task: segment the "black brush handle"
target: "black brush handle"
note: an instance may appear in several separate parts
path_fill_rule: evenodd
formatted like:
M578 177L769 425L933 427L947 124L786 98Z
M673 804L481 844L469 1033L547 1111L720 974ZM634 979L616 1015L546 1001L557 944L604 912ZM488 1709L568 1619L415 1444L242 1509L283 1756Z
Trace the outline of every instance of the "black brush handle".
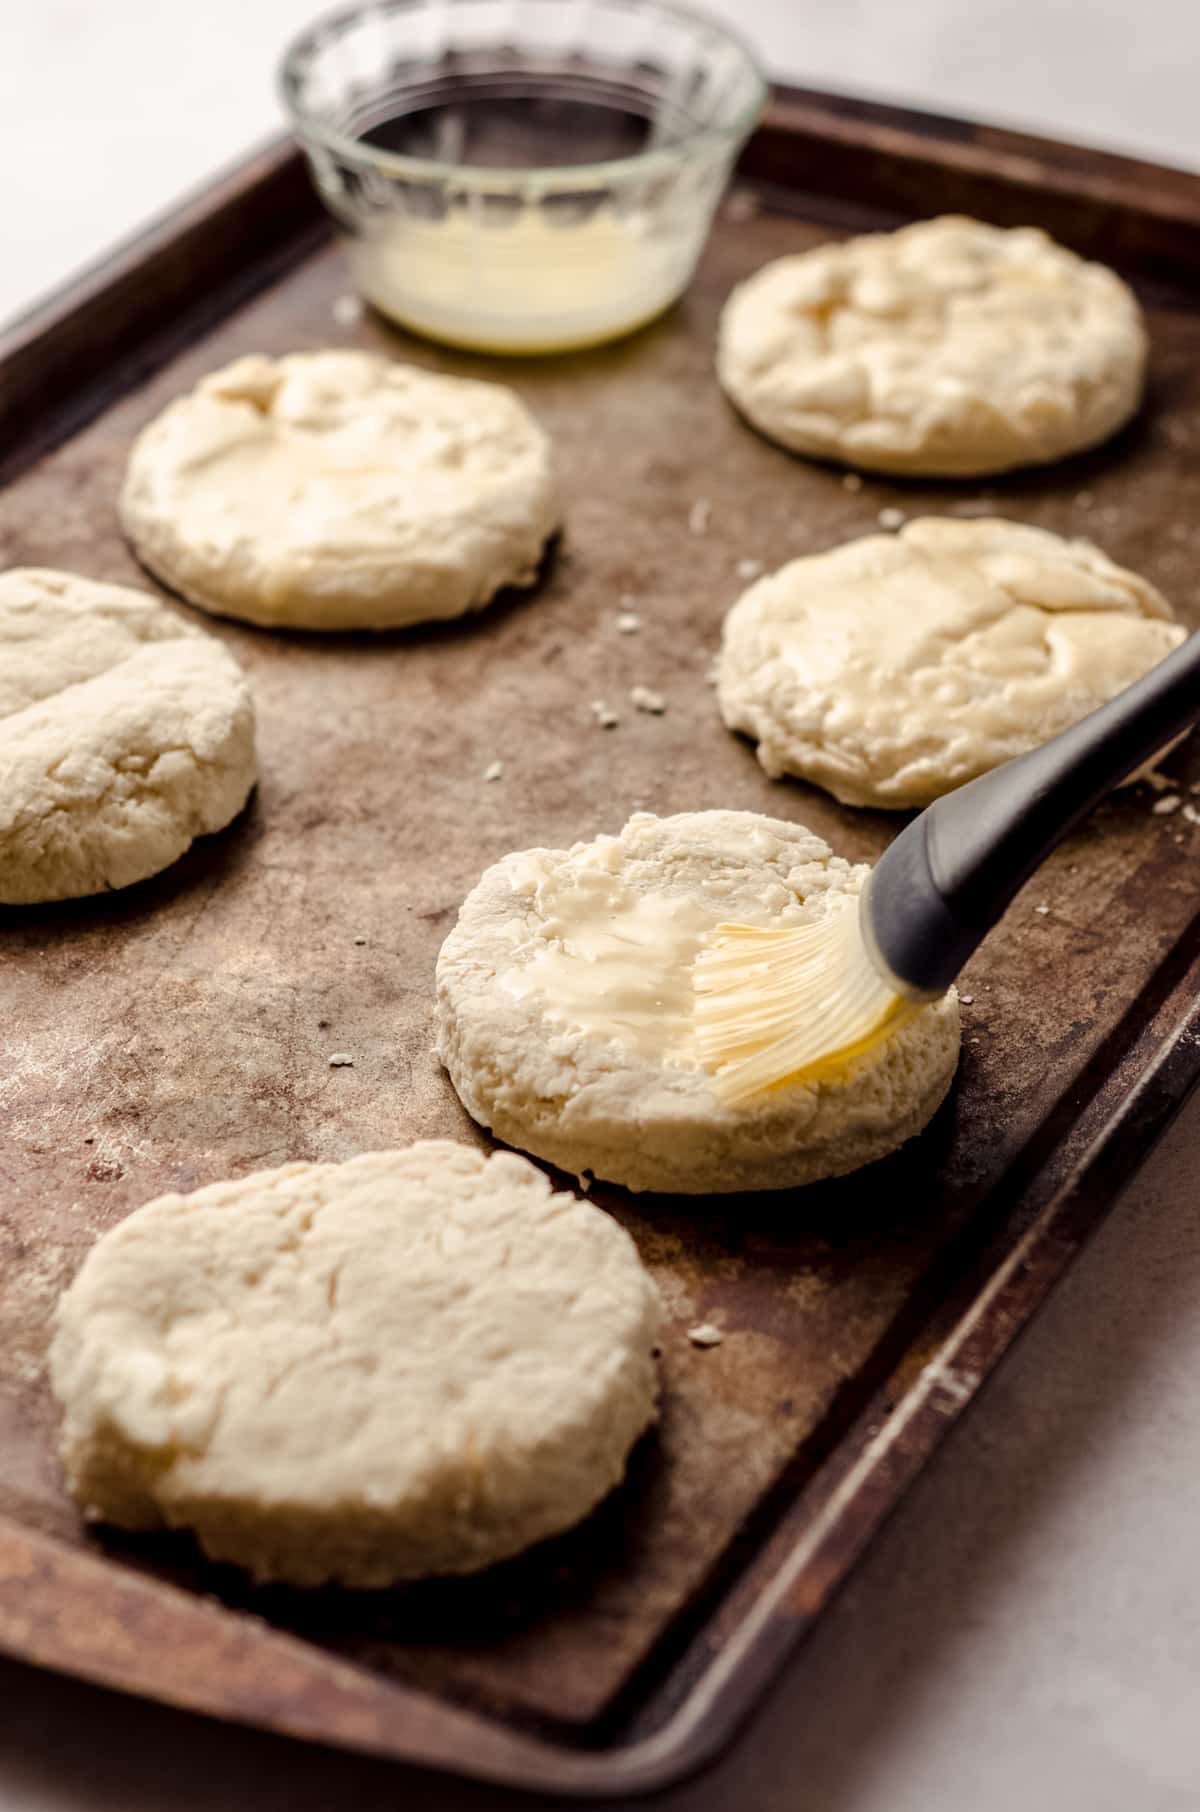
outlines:
M937 800L898 836L874 868L865 902L867 928L892 975L911 992L939 994L948 986L1033 872L1105 795L1200 717L1200 632L1114 698L1047 743Z

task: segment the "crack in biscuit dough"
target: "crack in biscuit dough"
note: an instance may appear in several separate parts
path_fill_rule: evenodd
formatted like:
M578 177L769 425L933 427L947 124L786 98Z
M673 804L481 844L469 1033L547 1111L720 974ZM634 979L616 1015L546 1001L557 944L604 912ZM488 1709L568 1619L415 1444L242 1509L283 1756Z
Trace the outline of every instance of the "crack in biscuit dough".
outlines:
M735 1107L720 1101L696 1055L692 1029L692 963L705 935L725 919L764 925L799 925L827 915L860 890L868 869L850 866L803 826L742 812L711 811L660 818L640 812L619 833L564 848L516 852L486 871L466 900L438 960L438 1052L470 1115L501 1139L575 1174L588 1173L635 1190L704 1194L793 1187L852 1170L895 1149L926 1125L950 1087L959 1051L958 1007L953 991L833 1081L794 1084Z
M928 518L909 522L898 534L869 536L788 564L747 590L726 616L718 665L718 698L724 722L757 741L759 762L772 777L793 774L823 787L845 804L900 809L918 807L1055 736L1132 682L1186 639L1164 599L1150 583L1113 563L1091 543L1000 520Z
M631 1446L656 1415L660 1300L630 1237L608 1214L552 1187L543 1173L514 1153L486 1154L450 1141L430 1141L337 1164L298 1163L151 1202L98 1241L60 1303L51 1357L52 1386L64 1410L61 1450L70 1488L89 1516L130 1528L191 1527L211 1559L234 1562L262 1580L378 1588L406 1578L477 1571L581 1520L622 1478Z
M386 629L459 616L484 607L501 588L534 582L546 542L561 521L548 439L513 392L499 385L443 376L357 351L322 351L273 358L250 355L203 379L193 391L171 403L138 437L131 454L119 504L123 527L142 563L184 597L211 612L270 626L321 630Z
M1057 460L1106 440L1137 411L1144 388L1148 341L1142 313L1133 293L1111 270L1081 259L1036 228L1001 229L949 215L888 233L862 236L770 262L732 292L721 317L717 362L721 384L744 415L769 438L794 451L881 472L952 476L982 475Z
M133 884L170 866L200 836L222 829L241 811L255 782L254 713L249 687L236 662L217 641L186 623L146 593L47 569L13 569L0 575L0 904L28 904L80 897Z

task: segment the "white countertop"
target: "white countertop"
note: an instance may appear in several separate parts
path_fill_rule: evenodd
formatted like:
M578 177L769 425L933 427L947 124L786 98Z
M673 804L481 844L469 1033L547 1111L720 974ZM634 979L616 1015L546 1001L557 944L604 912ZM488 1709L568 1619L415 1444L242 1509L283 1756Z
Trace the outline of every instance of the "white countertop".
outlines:
M1071 1277L905 1504L748 1735L712 1775L659 1801L681 1812L1013 1812L1189 1812L1200 1803L1200 1766L1193 1739L1200 1653L1200 1104L1194 1102ZM0 8L0 139L5 155L6 255L0 268L0 321L18 311L279 124L270 79L279 45L308 15L295 0L208 0L189 6L139 0L11 0ZM773 69L794 79L1008 121L1200 168L1200 8L1167 0L841 0L837 7L708 0L756 37ZM515 1807L515 1799L200 1721L0 1661L0 1809L10 1812L321 1812Z

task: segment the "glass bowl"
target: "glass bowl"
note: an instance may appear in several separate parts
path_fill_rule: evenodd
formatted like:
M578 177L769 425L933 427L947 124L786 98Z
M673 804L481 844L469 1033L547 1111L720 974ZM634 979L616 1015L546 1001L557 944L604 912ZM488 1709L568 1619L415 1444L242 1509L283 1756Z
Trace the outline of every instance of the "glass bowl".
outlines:
M378 309L405 326L439 341L492 352L541 353L599 343L635 329L673 303L689 282L735 158L761 113L767 89L752 52L727 27L664 0L377 0L318 20L289 47L280 71L281 94L323 200L343 229L357 287Z

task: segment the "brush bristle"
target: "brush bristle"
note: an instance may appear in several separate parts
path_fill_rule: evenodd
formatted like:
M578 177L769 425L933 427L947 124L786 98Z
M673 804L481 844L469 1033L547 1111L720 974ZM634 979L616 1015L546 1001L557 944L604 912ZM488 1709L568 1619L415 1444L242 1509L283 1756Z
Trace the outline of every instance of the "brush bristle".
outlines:
M918 1007L897 992L874 966L861 931L857 901L848 901L845 908L812 924L770 929L736 924L718 924L695 960L693 972L696 1043L701 1062L711 1073L714 1091L730 1105L799 1081L814 1081L838 1074L853 1058L872 1050Z

